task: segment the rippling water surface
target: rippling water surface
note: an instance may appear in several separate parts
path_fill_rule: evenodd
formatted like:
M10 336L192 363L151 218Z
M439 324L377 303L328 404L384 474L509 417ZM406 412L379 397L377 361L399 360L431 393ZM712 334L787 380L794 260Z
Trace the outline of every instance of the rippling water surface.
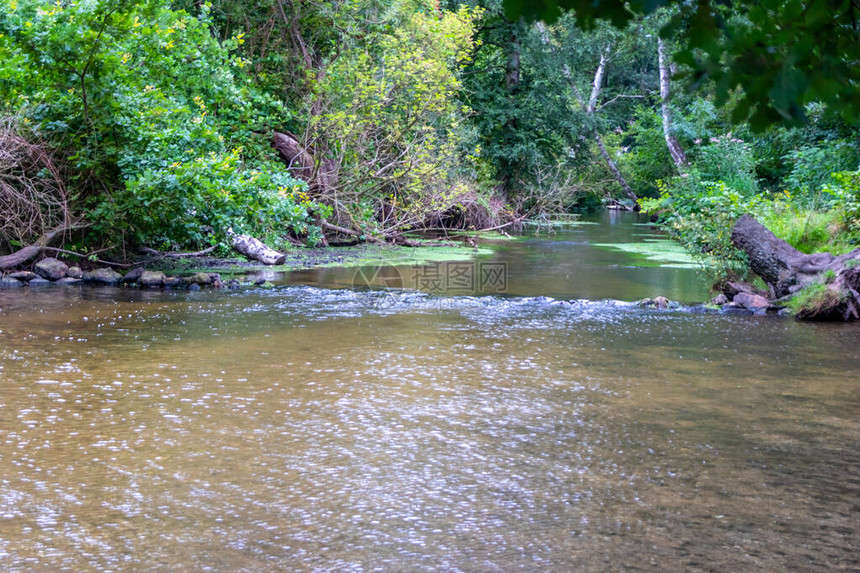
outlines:
M812 571L860 571L860 329L855 325L800 324L777 317L739 317L633 310L608 302L568 302L547 298L487 297L431 297L420 293L382 294L282 285L272 290L180 293L102 289L0 293L0 568L5 570L432 571Z

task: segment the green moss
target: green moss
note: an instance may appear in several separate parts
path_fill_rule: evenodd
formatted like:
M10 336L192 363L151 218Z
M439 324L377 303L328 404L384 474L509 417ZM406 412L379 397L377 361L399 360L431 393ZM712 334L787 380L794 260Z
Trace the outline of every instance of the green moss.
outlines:
M751 286L760 291L767 292L769 288L767 284L764 280L757 276L754 276L750 282Z
M548 228L558 228L573 227L587 225L597 225L600 223L587 221L581 221L573 219L553 219L549 220L527 220L523 222L524 225L529 227Z
M797 293L788 301L788 306L798 318L827 319L838 313L845 304L848 296L844 290L831 288L826 282L821 282L810 285Z
M509 241L522 239L523 235L513 236L515 235L506 234L496 231L460 231L450 234L451 239L455 240L459 237L464 236L474 237L481 240L500 241Z
M444 246L442 247L384 247L378 251L371 250L366 253L360 262L349 261L344 263L329 264L323 266L357 266L369 264L411 265L419 265L444 261L467 261L479 255L490 255L494 251L487 247L462 247Z

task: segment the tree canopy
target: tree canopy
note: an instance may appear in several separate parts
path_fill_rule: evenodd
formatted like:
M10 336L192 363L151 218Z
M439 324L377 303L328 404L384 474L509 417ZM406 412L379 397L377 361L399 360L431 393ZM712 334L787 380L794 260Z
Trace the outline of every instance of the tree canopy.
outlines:
M849 122L860 122L860 5L854 0L765 0L761 2L729 2L710 0L691 2L671 0L542 0L537 3L520 0L504 0L506 12L510 18L542 19L552 23L566 10L572 11L581 25L588 27L603 18L617 27L623 27L638 15L649 14L667 8L672 15L662 27L660 34L668 37L683 31L684 45L677 57L678 62L688 65L697 85L707 81L714 82L718 104L726 104L737 90L740 94L734 102L733 119L739 121L749 119L753 127L760 129L773 124L798 125L807 119L805 106L812 102L823 102Z

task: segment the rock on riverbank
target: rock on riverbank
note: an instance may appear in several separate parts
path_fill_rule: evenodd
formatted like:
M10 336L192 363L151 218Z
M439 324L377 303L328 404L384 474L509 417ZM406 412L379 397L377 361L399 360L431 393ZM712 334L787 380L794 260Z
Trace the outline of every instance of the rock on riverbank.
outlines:
M202 287L221 288L223 284L219 273L207 273L199 272L189 276L169 276L161 271L153 271L140 267L130 270L124 275L109 267L103 267L84 272L77 267L68 267L65 263L49 256L34 265L35 272L23 270L10 273L0 277L0 288L38 287L51 285L72 286L84 284L98 286L120 286L144 288L188 289L197 290ZM238 281L231 281L230 287L238 286Z

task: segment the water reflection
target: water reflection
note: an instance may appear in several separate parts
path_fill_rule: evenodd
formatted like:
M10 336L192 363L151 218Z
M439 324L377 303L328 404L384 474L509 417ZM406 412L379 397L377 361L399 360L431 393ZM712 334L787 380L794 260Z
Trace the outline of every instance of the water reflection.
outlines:
M513 296L548 296L563 299L614 299L631 301L660 295L686 303L703 302L708 296L708 283L705 275L699 269L667 267L626 252L599 247L595 245L641 243L666 236L644 222L645 218L634 214L610 211L584 219L581 226L558 229L551 233L546 230L526 241L503 241L493 243L494 254L478 256L474 262L476 272L481 265L505 265L506 277L503 293ZM400 279L407 287L435 294L477 295L500 294L495 288L481 288L480 272L473 282L475 288L463 288L462 280L453 287L444 281L421 281L429 274L419 269L406 267L399 269L385 268L377 284L382 287L384 278ZM366 279L380 270L369 266L356 281L356 270L332 268L295 271L281 278L273 277L276 282L338 288L364 286Z

